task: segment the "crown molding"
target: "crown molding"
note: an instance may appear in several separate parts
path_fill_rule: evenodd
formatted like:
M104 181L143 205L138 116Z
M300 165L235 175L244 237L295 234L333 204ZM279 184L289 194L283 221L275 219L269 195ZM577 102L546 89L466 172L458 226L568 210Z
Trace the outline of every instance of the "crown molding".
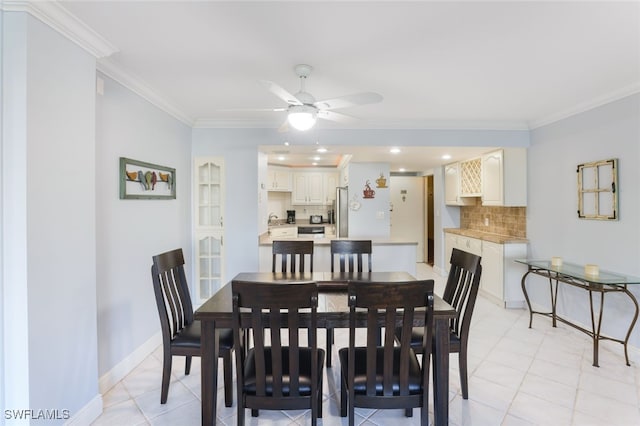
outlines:
M97 58L107 57L118 51L116 47L80 20L57 2L53 1L9 0L3 0L0 4L3 11L12 12L25 12L30 14L63 35Z
M187 125L193 127L195 121L169 102L155 90L145 83L142 79L124 71L123 69L108 58L97 60L97 70L114 80L143 98L158 108L172 116Z
M635 94L640 93L640 82L638 82L614 91L607 94L582 103L564 111L537 120L529 121L529 128L531 130L554 123L561 120L587 111L601 106L624 98Z

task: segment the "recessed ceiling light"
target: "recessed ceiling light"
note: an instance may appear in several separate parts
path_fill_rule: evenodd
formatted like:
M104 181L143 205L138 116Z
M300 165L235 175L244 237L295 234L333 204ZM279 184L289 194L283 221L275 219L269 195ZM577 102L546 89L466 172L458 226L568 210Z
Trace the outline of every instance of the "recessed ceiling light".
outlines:
M400 173L401 172L405 172L407 170L404 168L399 168Z
M321 160L321 157L316 156L312 158L314 161L318 161Z
M327 151L327 149L323 147L319 148L316 151L316 152L321 153L326 153Z
M451 159L451 155L447 154L443 155L442 155L441 159L442 157L442 159L447 160Z
M401 152L399 148L395 147L390 149L390 153L396 154Z
M285 141L284 144L285 146L289 146L290 145L288 141Z
M313 166L317 166L319 164L317 162L313 162L312 164Z

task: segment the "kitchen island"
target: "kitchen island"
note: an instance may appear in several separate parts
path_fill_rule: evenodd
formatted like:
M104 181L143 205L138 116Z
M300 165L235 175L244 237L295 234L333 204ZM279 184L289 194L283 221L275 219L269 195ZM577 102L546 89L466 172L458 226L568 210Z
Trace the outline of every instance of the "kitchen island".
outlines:
M404 271L416 276L416 259L417 241L410 241L387 238L375 238L355 237L342 239L372 239L372 265L373 271ZM277 240L297 241L306 240L314 240L314 271L330 271L331 267L330 244L331 240L337 239L334 234L322 234L322 237L306 238L273 238L268 231L259 236L259 254L260 272L270 272L272 267L272 241Z

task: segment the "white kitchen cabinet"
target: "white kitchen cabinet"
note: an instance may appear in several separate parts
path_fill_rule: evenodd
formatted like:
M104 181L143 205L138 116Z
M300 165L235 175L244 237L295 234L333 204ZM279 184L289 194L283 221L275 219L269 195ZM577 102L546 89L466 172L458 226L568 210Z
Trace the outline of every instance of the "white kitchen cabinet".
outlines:
M451 255L453 248L456 248L460 250L480 256L482 253L482 247L483 241L479 239L447 232L445 235L445 268L448 272L450 263Z
M324 205L324 182L322 173L314 172L294 172L293 178L292 205Z
M460 187L460 176L461 170L459 162L444 165L445 204L448 205L460 206L467 205L475 205L475 198L471 197L465 197L461 196Z
M286 169L275 167L269 167L268 171L268 175L267 190L270 191L291 192L291 172Z
M482 272L480 290L484 296L503 307L510 308L520 308L524 307L524 296L521 287L521 279L526 271L526 266L515 263L515 259L527 257L527 243L515 243L499 244L486 241L482 241L482 259L481 263L483 268Z
M205 301L221 288L224 281L223 267L224 263L224 223L223 219L224 205L224 163L221 157L202 157L195 159L194 196L194 212L195 268L194 301L199 304Z
M511 207L526 206L527 202L527 184L526 180L527 172L527 160L525 148L503 148L483 155L482 160L482 205L487 206L502 206Z
M462 197L478 197L482 195L482 158L476 158L470 160L459 162L459 195Z
M522 308L524 304L524 297L520 285L522 276L526 271L526 267L515 262L515 259L527 257L527 243L509 243L501 244L457 234L445 232L445 268L448 272L452 249L456 248L476 255L481 256L482 273L480 283L480 293L493 302L503 307L510 308Z
M503 273L504 265L503 257L504 257L503 249L504 245L483 241L482 248L482 270L480 286L481 291L495 302L501 302L504 298L504 277Z
M324 204L331 205L335 201L336 197L336 187L338 187L339 179L339 173L324 173L324 185L323 183L324 191Z
M270 228L268 232L270 237L274 239L283 238L297 238L297 226L286 226L284 227L278 227Z

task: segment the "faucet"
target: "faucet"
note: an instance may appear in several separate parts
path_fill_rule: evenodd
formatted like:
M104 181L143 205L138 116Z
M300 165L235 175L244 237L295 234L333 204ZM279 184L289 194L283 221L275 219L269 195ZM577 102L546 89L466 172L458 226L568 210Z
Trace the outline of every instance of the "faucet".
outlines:
M271 225L273 221L273 220L278 218L278 216L273 213L270 213L268 219L268 224Z

